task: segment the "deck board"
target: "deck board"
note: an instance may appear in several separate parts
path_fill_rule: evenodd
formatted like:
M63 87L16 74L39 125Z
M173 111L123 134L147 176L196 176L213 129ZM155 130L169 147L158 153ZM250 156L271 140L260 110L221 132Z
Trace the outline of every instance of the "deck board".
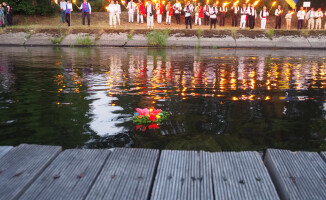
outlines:
M321 154L321 156L324 160L326 163L326 152L321 152L320 156Z
M56 146L52 146L32 145L23 144L12 149L1 158L0 159L0 200L7 200L16 199L23 194L23 193L43 171L55 158L61 151L61 147Z
M211 156L212 167L215 199L238 199L249 200L253 199L258 200L266 200L264 199L274 200L272 199L278 200L279 198L268 172L263 163L262 160L257 152L219 152L217 153L212 153Z
M11 146L0 146L0 159L2 157L14 147Z
M84 199L88 192L91 188L109 155L111 150L78 149L73 149L71 150L66 150L60 154L21 197L20 199L26 200L47 199Z
M158 167L151 198L153 200L163 200L167 199L171 200L176 199L181 199L208 200L213 199L213 188L211 178L211 171L210 158L209 153L205 152L187 151L182 151L164 150L161 154L160 161Z
M150 192L152 182L154 177L154 173L159 154L159 150L145 149L136 149L128 148L122 149L118 148L113 150L113 153L109 157L95 183L86 198L87 200L96 199L117 199L121 200L140 199L148 199Z
M326 172L326 164L321 157L317 153L311 152L292 152L288 150L268 149L266 153L265 159L265 163L272 177L274 183L277 189L279 194L282 199L304 199L302 200L309 199L322 200L326 199L326 186L325 182Z

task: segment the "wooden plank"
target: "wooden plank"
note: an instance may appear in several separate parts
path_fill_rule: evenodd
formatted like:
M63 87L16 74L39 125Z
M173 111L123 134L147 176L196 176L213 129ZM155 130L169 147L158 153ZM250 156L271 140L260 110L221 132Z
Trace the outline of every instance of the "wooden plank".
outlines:
M326 164L321 157L317 153L311 152L292 152L288 150L268 149L264 160L279 194L282 199L290 200L295 199L303 199L326 200Z
M96 199L117 199L121 200L138 199L148 199L150 192L152 182L154 178L154 173L159 155L159 150L143 149L136 149L128 148L122 149L118 148L113 150L113 153L109 157L95 183L86 198L87 200Z
M212 153L211 157L213 180L215 199L232 199L253 200L251 199L260 200L278 200L279 198L275 188L269 175L258 152L220 152L216 153Z
M13 148L12 146L0 146L0 158L4 156L7 152Z
M61 151L61 147L56 146L52 146L32 145L23 144L12 149L0 159L0 200L6 200L17 199L32 183L40 174L55 158Z
M71 150L66 150L59 155L22 196L20 199L28 200L45 199L84 199L96 179L108 157L110 153L110 150L75 149Z
M201 151L200 152L192 151L181 151L165 150L162 151L155 179L151 199L154 200L167 200L165 199L174 200L172 199L208 200L213 199L213 188L211 178L211 169L210 158L209 153Z

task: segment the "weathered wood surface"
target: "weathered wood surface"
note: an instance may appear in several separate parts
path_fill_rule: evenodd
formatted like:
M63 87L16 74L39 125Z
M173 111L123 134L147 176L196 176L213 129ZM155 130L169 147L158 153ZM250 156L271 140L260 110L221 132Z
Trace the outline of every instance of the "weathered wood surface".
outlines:
M219 153L212 153L211 156L214 189L215 199L230 199L253 200L251 199L260 200L278 200L279 198L275 188L269 175L267 170L264 165L260 156L257 152L221 152Z
M0 146L0 159L2 157L9 151L14 147L10 146Z
M210 153L206 152L186 151L180 151L164 150L161 154L160 161L158 167L153 189L151 199L154 200L171 200L175 199L204 200L208 200L213 199L213 189L211 175Z
M298 200L296 199L305 200L326 200L326 164L318 154L319 153L307 152L293 152L286 150L268 149L265 156L265 163L276 187L281 199L290 200Z
M111 152L108 150L76 149L72 150L66 150L60 154L30 187L22 196L20 199L29 200L34 200L38 199L42 200L49 199L60 199L64 200L67 199L71 200L84 199L91 188L108 157Z
M86 198L87 200L94 199L117 199L121 200L140 199L148 199L150 192L152 182L154 178L154 173L159 155L159 151L150 149L134 149L128 148L122 149L114 149L113 153L110 155L95 183Z
M1 158L0 159L0 200L6 200L17 199L33 182L40 174L55 158L61 151L61 147L55 146L51 146L31 145L23 144L12 149Z

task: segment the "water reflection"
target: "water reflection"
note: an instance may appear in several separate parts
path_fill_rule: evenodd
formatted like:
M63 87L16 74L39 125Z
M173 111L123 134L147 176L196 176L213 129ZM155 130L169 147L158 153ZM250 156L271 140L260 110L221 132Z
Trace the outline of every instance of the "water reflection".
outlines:
M15 145L23 142L62 145L66 148L80 147L93 148L109 148L118 146L156 148L220 150L260 150L268 147L311 150L325 150L326 122L325 88L326 84L325 53L316 51L291 51L208 50L122 49L81 49L65 48L61 49L43 48L9 48L5 51L0 49L0 144ZM157 129L144 132L137 132L131 118L136 107L156 107L171 113L169 120Z

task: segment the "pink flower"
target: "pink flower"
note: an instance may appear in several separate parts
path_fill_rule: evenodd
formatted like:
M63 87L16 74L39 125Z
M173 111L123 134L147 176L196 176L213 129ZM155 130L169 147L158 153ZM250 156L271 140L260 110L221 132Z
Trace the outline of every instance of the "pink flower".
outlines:
M149 115L149 110L146 108L142 109L138 108L136 108L136 111L140 114L138 115L147 116Z
M150 109L149 112L150 115L155 115L155 116L161 112L163 110L159 109Z

